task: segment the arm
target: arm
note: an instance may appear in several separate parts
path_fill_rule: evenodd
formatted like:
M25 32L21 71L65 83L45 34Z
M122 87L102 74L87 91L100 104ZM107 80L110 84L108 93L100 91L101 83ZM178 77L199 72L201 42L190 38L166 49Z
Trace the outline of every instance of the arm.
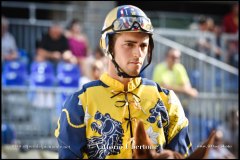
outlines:
M86 144L86 137L84 119L84 111L82 106L77 104L79 104L79 100L77 92L67 99L63 107L60 118L59 119L57 128L55 131L55 135L58 141L59 145L59 158L63 159L68 158L83 158L83 154L82 151Z
M11 48L8 48L10 52L11 53L5 54L7 53L2 53L3 56L1 57L5 60L9 60L8 61L17 59L19 55L18 56L18 51L17 47L16 42L13 36L10 34L9 37L8 46Z
M166 145L166 149L169 149L178 152L182 154L186 157L192 152L191 142L190 141L188 133L188 120L185 116L185 114L181 104L178 98L173 91L169 91L168 93L161 92L159 93L167 99L167 101L165 103L169 116L170 123L168 127L168 144Z
M182 93L192 97L197 97L198 93L198 91L194 88L192 88L187 72L185 68L182 64L176 64L174 68L176 76L177 80L176 78L177 84L175 85L168 85L162 82L163 83L160 83L162 87L175 91L173 92Z
M198 91L194 88L192 88L191 84L188 82L187 81L184 85L180 86L172 86L162 83L161 84L162 87L167 88L171 90L173 90L178 93L182 93L192 97L197 97L198 93Z
M3 54L3 59L10 61L10 60L14 60L18 58L18 55L16 51L13 51L9 54Z
M42 57L44 57L44 59L59 60L63 57L62 56L60 52L58 51L51 52L46 50L43 48L38 48L37 50L37 54L41 56Z

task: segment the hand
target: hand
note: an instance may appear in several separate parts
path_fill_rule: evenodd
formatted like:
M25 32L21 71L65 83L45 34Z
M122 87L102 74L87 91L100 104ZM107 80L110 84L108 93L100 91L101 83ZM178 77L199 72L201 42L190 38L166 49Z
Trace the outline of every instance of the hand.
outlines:
M191 88L188 93L191 97L195 97L194 98L198 96L198 92L195 88Z
M63 54L63 60L72 64L77 64L77 58L73 55L71 51L67 50L69 51L65 51Z
M58 51L54 51L52 54L52 58L56 60L60 60L62 57L61 53Z

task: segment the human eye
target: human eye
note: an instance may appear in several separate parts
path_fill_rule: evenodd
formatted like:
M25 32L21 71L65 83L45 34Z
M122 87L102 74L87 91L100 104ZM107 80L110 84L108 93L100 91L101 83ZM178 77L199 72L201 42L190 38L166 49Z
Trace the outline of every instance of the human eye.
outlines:
M126 43L125 46L129 47L133 47L135 45L132 43Z
M144 43L139 46L143 49L144 49L148 47L148 45Z

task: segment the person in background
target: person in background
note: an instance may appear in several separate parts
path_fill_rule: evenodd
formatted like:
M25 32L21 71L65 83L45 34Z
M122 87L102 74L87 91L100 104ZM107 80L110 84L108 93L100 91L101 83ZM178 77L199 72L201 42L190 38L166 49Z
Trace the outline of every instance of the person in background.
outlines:
M230 151L237 157L238 157L239 143L238 145L239 139L239 113L238 109L231 109L226 115L225 119L223 119L223 123L219 126L218 127L217 129L222 132L224 136L223 137L223 143L226 145L228 145L232 148L229 148Z
M239 27L239 5L237 1L236 3L232 5L231 10L231 11L224 16L223 21L223 31L226 33L234 34L238 32L239 32L238 25Z
M43 58L40 58L51 62L52 62L56 68L57 63L61 61L61 60L70 61L73 63L76 63L76 59L73 55L69 48L68 42L66 38L63 34L63 30L60 24L56 23L55 23L49 28L48 33L47 33L43 36L37 47L37 56L41 56Z
M100 47L96 47L93 53L88 55L83 62L82 69L83 72L82 72L85 77L89 79L92 79L92 66L95 62L96 61L101 61L103 64L103 70L106 71L107 71L108 64L108 60L107 57L105 57L103 52Z
M153 73L153 80L163 87L174 90L177 93L183 93L189 96L193 97L197 97L198 93L198 91L194 88L192 88L188 75L184 66L180 63L180 59L181 53L179 50L171 48L167 52L165 61L155 66Z
M67 31L65 31L65 35L68 41L70 51L71 51L73 55L77 58L77 62L80 66L80 68L82 68L82 64L85 58L87 57L89 49L88 48L88 39L86 35L82 32L82 27L78 19L73 19L70 24Z
M207 146L210 147L209 154L208 152L208 157L206 158L211 159L235 159L236 157L228 150L227 145L224 144L223 138L224 136L222 132L218 130L217 129L216 134L214 141L213 146Z
M103 61L99 60L96 60L92 62L89 67L89 76L85 76L83 75L79 80L79 88L82 89L83 85L94 80L99 80L101 75L102 75L105 70L104 66Z
M182 101L182 105L185 111L187 118L189 115L189 97L197 97L198 95L198 91L194 88L192 88L188 75L184 66L180 63L180 59L181 53L179 50L171 48L167 52L165 61L161 63L156 66L155 67L153 71L153 78L151 78L161 86L172 90L178 94L178 96L181 96Z
M6 17L2 16L1 22L2 24L2 39L1 43L2 49L2 60L3 62L6 61L16 60L19 57L18 52L18 51L15 39L11 33L10 34L8 30L9 24L9 22Z

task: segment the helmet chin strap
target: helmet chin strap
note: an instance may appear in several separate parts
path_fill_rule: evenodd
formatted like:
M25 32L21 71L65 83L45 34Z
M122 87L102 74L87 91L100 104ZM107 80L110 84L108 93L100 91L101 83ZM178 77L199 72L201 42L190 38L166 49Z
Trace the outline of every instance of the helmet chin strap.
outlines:
M142 73L147 66L150 65L151 61L151 58L150 61L148 59L148 63L143 69L142 68L140 72L137 76L133 76L129 75L122 70L115 60L115 59L112 53L108 52L109 55L111 55L111 60L113 63L117 71L117 73L119 77L128 78L133 78L140 77L140 73Z

